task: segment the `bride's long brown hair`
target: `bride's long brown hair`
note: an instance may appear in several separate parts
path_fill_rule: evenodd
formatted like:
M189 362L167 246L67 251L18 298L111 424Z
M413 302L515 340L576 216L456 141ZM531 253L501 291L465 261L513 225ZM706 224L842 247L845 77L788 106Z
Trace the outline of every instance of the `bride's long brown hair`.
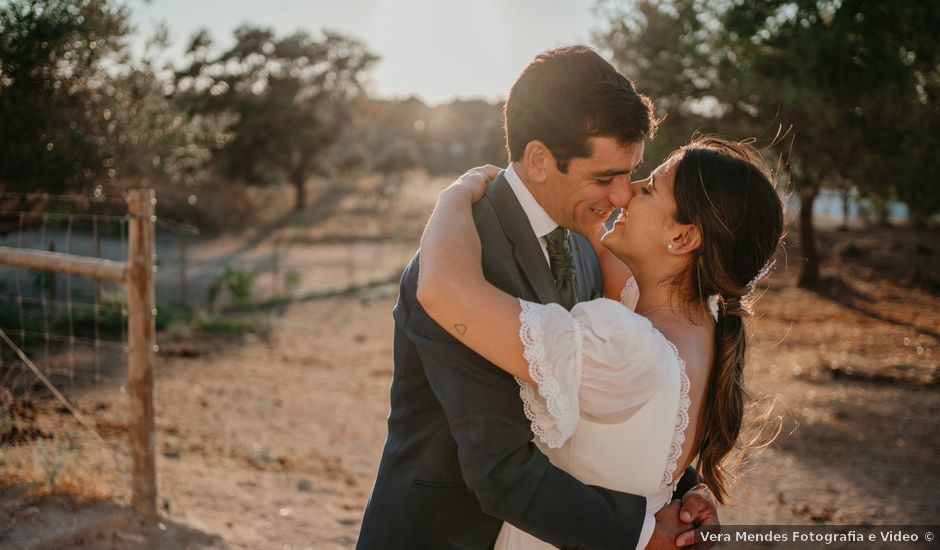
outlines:
M689 265L674 280L688 289L687 302L705 307L711 296L718 295L719 308L715 334L715 355L708 382L705 409L701 423L703 434L699 455L698 470L705 483L720 503L727 497L728 476L735 471L732 458L741 456L748 445L739 441L748 397L743 381L747 340L743 320L751 311L756 283L767 274L784 229L783 207L772 176L757 151L747 144L709 136L695 138L690 144L674 152L672 156L678 159L674 189L677 222L695 226L701 234L702 245L693 252Z

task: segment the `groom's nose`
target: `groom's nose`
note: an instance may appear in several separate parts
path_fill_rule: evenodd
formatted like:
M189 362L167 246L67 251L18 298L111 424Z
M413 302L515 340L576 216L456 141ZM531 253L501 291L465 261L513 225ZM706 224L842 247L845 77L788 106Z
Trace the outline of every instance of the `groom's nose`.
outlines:
M626 206L635 193L631 184L631 177L628 175L624 175L614 179L609 197L609 201L613 206L622 208Z

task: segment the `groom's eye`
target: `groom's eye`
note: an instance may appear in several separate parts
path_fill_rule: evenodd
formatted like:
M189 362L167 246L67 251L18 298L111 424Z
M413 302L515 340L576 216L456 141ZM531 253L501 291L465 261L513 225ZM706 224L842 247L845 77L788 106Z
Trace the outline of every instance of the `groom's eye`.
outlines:
M612 181L613 178L609 178L605 179L597 179L595 180L597 184L604 185L610 185Z

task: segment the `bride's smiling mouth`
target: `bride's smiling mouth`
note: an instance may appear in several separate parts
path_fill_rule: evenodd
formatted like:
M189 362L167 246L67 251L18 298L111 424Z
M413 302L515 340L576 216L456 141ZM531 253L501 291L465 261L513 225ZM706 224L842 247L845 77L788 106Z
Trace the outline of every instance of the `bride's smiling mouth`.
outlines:
M626 222L628 218L627 211L625 208L621 208L619 213L617 217L614 221L613 226L622 225Z

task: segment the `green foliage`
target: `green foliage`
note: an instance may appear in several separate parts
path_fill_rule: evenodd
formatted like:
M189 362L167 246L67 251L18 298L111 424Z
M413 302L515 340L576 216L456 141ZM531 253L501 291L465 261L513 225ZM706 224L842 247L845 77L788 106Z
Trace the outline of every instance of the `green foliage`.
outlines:
M650 94L665 117L664 130L679 126L685 131L700 128L706 118L705 129L728 134L744 133L771 138L779 127L793 127L797 140L778 150L794 173L797 187L839 186L847 180L867 194L892 195L899 184L885 184L889 175L921 173L937 163L919 163L903 168L911 159L924 160L921 153L937 150L937 95L940 77L940 4L910 0L891 2L808 0L795 2L790 0L707 2L697 0L601 2L601 10L610 21L609 27L596 38L628 76L637 80L640 89ZM940 187L917 183L919 189Z
M656 138L647 143L644 163L646 170L652 171L670 151L688 142L691 135L697 131L732 134L733 130L723 118L729 108L726 99L717 96L716 88L720 80L718 55L713 44L715 19L707 12L710 8L701 2L607 1L598 4L598 11L608 23L607 28L595 35L595 40L603 53L629 78L636 81L637 88L654 102L657 117L662 120Z
M190 323L192 319L192 312L180 305L172 303L162 303L157 306L157 314L155 320L157 330L166 330L175 325L186 325Z
M302 281L302 274L296 270L288 270L284 276L284 287L288 296L292 296L299 287Z
M29 269L29 275L34 289L39 290L49 299L54 300L57 283L57 277L55 272L50 272L45 270Z
M246 313L228 311L221 313L215 313L209 308L187 309L177 304L163 303L158 306L156 322L157 330L164 331L171 340L188 339L201 332L208 333L235 334L261 334L267 331L269 324L265 315L260 315L251 310Z
M246 25L234 31L235 44L227 49L217 49L207 31L199 31L190 38L182 66L160 65L170 45L168 28L158 28L139 56L130 51L130 5L114 0L11 0L0 4L0 163L0 178L6 190L86 193L99 185L111 191L155 181L196 187L216 176L256 184L291 182L297 191L297 209L304 207L305 184L312 175L345 172L385 174L387 196L395 196L405 171L420 165L433 174L454 173L485 162L504 164L501 104L458 100L431 108L416 99L386 101L366 98L361 83L379 58L358 40L332 32L276 36L270 29Z
M469 167L489 163L504 166L507 160L502 129L503 120L501 104L478 100L454 100L445 104L429 106L414 97L403 100L388 100L372 99L358 103L359 125L349 134L351 142L344 141L342 153L349 154L362 149L361 169L389 176L393 176L418 165L434 175L460 173Z
M109 133L112 94L105 82L104 62L117 59L123 48L123 39L129 31L128 11L103 0L28 0L5 2L0 6L0 121L0 179L23 191L38 183L43 190L58 191L88 183L96 172L105 169L105 161L110 157L101 143Z
M49 303L43 308L40 304L28 303L19 304L16 300L8 297L0 302L0 327L5 329L12 335L21 329L27 333L42 334L47 331L54 334L70 334L79 338L93 339L97 333L99 337L107 339L120 338L125 329L126 319L124 315L124 292L103 293L97 311L90 307L75 307L70 312L64 304ZM40 277L35 281L41 281L43 273L48 276L53 274L42 272L37 272Z
M226 118L196 113L189 117L165 96L165 85L154 62L154 50L167 47L165 33L153 37L142 60L132 59L127 39L132 31L128 6L109 0L13 0L0 4L0 124L0 178L11 190L52 192L89 191L95 184L149 178L193 184L199 181L212 150L222 146L228 138Z
M885 199L898 198L907 201L916 220L940 211L940 165L933 159L940 142L940 117L937 100L940 89L940 6L937 2L841 0L785 0L708 2L701 0L636 0L602 2L599 9L611 23L596 39L622 69L656 102L658 114L667 116L663 126L664 147L650 148L656 157L688 140L695 129L740 137L756 136L774 158L785 183L799 194L807 213L820 189L856 187L864 197ZM818 275L811 217L805 217L801 237L810 281ZM779 133L788 134L789 140L774 139Z
M210 285L208 291L207 304L210 311L215 311L219 299L223 290L227 290L231 297L234 307L238 309L244 309L251 306L252 288L258 273L254 270L226 267L222 275Z
M68 432L41 444L36 450L37 458L37 462L44 474L47 487L48 490L53 490L57 481L67 464L70 453L76 449L76 435L72 432Z
M189 113L225 113L233 116L231 143L216 154L217 165L223 174L254 183L289 181L298 189L297 209L303 208L303 185L309 177L324 167L325 152L337 142L353 117L353 102L361 94L363 77L378 58L360 42L333 32L325 32L320 39L301 31L278 39L270 29L245 25L235 30L235 45L217 55L211 55L212 40L205 30L192 36L187 52L189 64L175 74L175 97Z
M253 334L265 332L267 329L267 322L264 318L254 315L243 316L230 314L222 315L216 315L212 314L207 311L198 311L193 319L193 325L197 330L210 333L233 334Z

